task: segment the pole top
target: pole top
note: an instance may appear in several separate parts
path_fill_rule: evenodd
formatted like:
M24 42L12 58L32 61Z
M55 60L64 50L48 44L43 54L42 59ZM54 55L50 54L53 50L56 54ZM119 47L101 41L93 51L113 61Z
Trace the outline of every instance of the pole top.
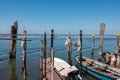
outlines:
M96 34L92 33L91 36L94 37L95 35Z
M120 36L120 33L118 31L116 34L117 37Z

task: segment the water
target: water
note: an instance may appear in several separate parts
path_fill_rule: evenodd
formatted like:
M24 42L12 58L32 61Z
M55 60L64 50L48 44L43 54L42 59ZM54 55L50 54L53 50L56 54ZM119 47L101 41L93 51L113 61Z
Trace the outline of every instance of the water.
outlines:
M17 41L17 51L16 60L9 60L9 52L8 54L9 48L9 41L1 40L0 43L0 80L23 80L22 71L23 62L22 58L22 54L21 41ZM40 80L40 44L41 36L39 35L28 35L27 38L33 41L27 42L27 79L25 80ZM64 44L65 40L67 36L68 35L56 35L55 39L54 40L54 44L55 56L64 60L67 61L67 48ZM116 37L113 35L105 35L103 49L104 52L108 51L111 52L115 52L116 50ZM91 58L91 36L89 35L83 35L83 55L87 57ZM99 36L95 36L95 48L94 59L97 59L98 55L99 40ZM77 47L73 46L73 51L72 55L73 65L75 65L77 64L75 60L75 56L80 54L77 51ZM98 79L91 76L92 75L84 74L84 80L98 80ZM47 54L49 53L50 47L50 37L48 34L47 41ZM77 41L78 37L78 35L72 35L72 41L75 42ZM20 36L19 38L21 38Z

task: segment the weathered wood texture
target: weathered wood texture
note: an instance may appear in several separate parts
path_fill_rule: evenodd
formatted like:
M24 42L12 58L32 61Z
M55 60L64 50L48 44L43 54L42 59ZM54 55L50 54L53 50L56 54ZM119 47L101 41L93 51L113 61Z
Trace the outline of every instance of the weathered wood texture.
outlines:
M51 51L53 48L53 46L54 42L53 44L54 38L54 30L52 28L51 33ZM54 64L54 58L55 54L53 54L53 59L52 58L52 54L50 52L51 62L53 60L53 66Z
M23 33L23 64L24 62L23 67L23 76L24 80L26 80L26 72L27 74L26 67L26 51L27 47L26 36L27 32L26 29Z
M81 44L80 48L81 46L80 51L80 62L81 70L80 75L82 78L82 30L80 30L80 40Z
M120 39L119 38L120 34L118 33L116 33L116 49L117 47L116 52L119 53L120 53Z
M46 31L44 34L44 49L43 62L43 78L46 78L46 50L47 46L46 35Z
M52 28L51 33L51 48L53 48L53 44L54 34L54 30Z
M105 24L103 23L101 23L100 28L100 41L99 46L98 57L98 61L102 62L100 61L102 61L102 57L103 47L103 42L104 36Z
M70 41L68 45L68 62L72 67L72 40L70 34L70 32L68 37L70 40Z
M94 59L94 33L92 33L91 37L92 35L92 49L91 54L91 58Z
M11 40L10 41L10 51L9 49L10 56L8 57L12 58L15 58L16 56L16 40ZM16 39L18 37L14 34L17 34L18 26L18 22L16 21L12 27L11 25L11 38L15 38Z

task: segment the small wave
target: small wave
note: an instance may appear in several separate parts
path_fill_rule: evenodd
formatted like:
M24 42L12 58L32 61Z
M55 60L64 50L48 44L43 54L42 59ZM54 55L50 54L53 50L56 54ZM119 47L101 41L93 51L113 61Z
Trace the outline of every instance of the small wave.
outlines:
M5 56L0 57L0 61L4 61L8 59L9 58L8 55L3 55Z

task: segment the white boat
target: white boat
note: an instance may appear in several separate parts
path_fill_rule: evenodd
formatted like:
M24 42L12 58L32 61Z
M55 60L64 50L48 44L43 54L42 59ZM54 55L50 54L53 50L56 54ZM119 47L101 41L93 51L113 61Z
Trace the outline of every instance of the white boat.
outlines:
M54 58L54 66L60 74L64 77L66 78L64 79L77 80L82 80L82 79L79 74L79 70L74 66L70 66L68 63L63 60L58 58Z

